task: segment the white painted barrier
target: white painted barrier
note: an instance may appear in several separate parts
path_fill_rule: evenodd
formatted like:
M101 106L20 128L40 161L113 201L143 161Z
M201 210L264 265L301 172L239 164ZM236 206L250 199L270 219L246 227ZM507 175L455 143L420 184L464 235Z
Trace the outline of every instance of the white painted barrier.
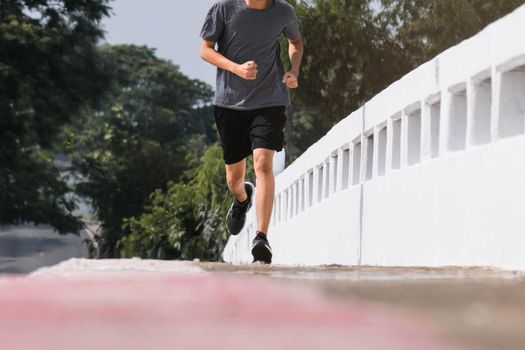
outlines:
M276 178L276 194L269 236L274 252L274 263L288 265L318 265L323 264L409 266L486 266L525 270L525 5L511 14L492 24L475 36L448 50L414 70L379 94L339 123ZM251 262L250 245L257 224L253 208L248 217L247 224L239 236L231 237L223 254L225 261L235 263Z

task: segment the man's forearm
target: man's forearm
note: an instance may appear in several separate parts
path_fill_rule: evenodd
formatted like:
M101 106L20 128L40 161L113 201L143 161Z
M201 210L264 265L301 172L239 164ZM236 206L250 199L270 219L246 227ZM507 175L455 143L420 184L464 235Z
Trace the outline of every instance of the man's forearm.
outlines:
M217 67L227 71L234 72L238 64L228 59L214 49L209 47L205 47L201 49L201 58L213 65Z
M300 67L302 59L304 49L302 40L298 40L294 42L290 42L289 47L289 56L291 64L291 72L292 72L297 76L299 76Z
M257 65L255 61L250 61L240 64L234 62L230 60L220 53L216 51L214 47L214 43L204 40L202 41L200 55L202 59L215 66L219 68L230 72L244 79L249 80L255 80L257 76Z

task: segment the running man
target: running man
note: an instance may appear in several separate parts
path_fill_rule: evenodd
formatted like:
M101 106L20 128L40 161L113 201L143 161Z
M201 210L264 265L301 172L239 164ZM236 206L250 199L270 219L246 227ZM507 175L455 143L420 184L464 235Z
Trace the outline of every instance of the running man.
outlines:
M214 106L215 120L220 137L226 166L227 185L234 197L233 203L228 212L226 222L229 233L236 236L244 226L247 211L252 205L251 201L254 190L253 184L245 181L246 158L252 153L257 181L256 212L257 216L257 231L252 246L252 254L255 261L271 263L272 252L266 237L272 211L275 187L273 172L273 157L276 151L282 151L284 138L283 130L286 123L285 108L290 106L289 89L297 88L299 72L303 51L303 44L299 27L293 8L284 0L218 0L209 11L201 31L201 58L217 67L217 74ZM288 39L291 70L285 73L280 57L279 37L282 33Z

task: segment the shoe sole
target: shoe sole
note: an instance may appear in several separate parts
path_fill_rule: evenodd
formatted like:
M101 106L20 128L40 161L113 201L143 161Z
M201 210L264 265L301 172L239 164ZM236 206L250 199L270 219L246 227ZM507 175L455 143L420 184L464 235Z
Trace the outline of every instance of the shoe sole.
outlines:
M258 244L252 248L252 254L254 258L253 262L262 262L267 264L271 264L272 258L272 253L263 245L265 244Z

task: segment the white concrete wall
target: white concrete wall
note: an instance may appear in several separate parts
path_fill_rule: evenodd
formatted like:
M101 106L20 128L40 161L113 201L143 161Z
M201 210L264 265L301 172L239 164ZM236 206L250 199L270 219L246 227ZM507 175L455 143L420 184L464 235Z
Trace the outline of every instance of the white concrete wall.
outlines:
M274 263L290 265L318 265L323 264L413 266L485 266L525 269L525 36L525 6L489 26L477 35L446 51L403 77L344 119L276 178L276 198L269 236L274 252ZM226 262L243 263L251 261L250 242L255 232L256 218L252 209L245 229L239 236L230 238L223 255Z

